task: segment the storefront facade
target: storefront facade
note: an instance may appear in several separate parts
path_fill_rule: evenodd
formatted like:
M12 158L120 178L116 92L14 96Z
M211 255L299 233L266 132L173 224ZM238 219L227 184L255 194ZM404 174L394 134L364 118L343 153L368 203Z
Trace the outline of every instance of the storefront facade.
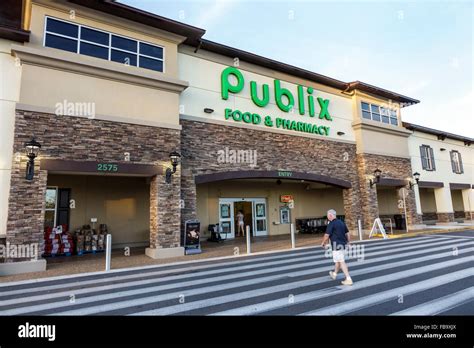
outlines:
M400 111L418 100L359 82L347 83L202 39L204 30L142 12L121 4L77 0L53 3L40 0L24 3L10 19L12 26L1 31L2 69L10 88L2 90L2 145L0 236L9 244L42 243L45 226L64 224L72 231L90 224L106 224L116 247L146 245L146 255L155 258L183 255L182 234L185 221L198 219L201 223L201 234L205 237L209 225L219 224L230 239L241 235L236 218L240 211L253 236L268 236L289 233L290 223L323 217L328 209L336 209L354 232L360 219L363 229L369 230L375 218L403 214L410 227L418 226L431 213L433 201L424 189L442 182L446 190L435 193L436 221L452 221L457 217L470 218L472 197L472 139L449 135L439 142L447 141L465 162L454 178L444 171L442 180L420 167L416 151L424 137L432 137L434 130L414 128L402 123ZM24 178L28 160L24 146L33 136L41 145L40 155L34 160L35 173L31 181ZM26 269L44 268L46 263L25 258L5 260L9 263L29 260ZM174 170L170 163L170 154L177 152L181 157ZM410 186L415 171L421 173L420 185ZM453 191L452 205L442 202ZM380 171L380 178L373 177L376 169ZM291 198L291 209L284 197Z

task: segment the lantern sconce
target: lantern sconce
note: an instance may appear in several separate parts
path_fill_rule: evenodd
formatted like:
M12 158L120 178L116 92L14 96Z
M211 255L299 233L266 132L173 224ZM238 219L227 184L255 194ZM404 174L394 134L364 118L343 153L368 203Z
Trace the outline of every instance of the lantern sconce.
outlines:
M409 183L409 188L412 189L416 184L417 186L420 178L420 173L416 172L414 173L413 174L413 179L415 180L410 180Z
M374 179L369 179L370 188L371 187L372 187L380 182L381 170L377 169L373 172L374 175Z
M167 168L166 173L166 183L171 183L171 178L174 173L176 173L176 168L178 164L181 157L181 156L178 152L174 151L172 152L171 152L169 156L173 169L169 168Z
M26 142L24 144L26 152L26 156L27 156L29 160L28 159L26 170L26 177L25 175L26 180L33 180L34 176L34 162L35 158L39 155L40 147L41 149L41 145L40 143L36 141L34 137L32 137L30 141Z

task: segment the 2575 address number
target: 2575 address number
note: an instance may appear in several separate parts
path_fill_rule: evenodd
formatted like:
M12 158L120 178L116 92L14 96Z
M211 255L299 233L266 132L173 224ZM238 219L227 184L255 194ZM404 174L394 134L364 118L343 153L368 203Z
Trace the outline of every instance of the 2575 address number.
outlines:
M118 165L116 164L98 163L97 166L97 171L104 172L118 172Z

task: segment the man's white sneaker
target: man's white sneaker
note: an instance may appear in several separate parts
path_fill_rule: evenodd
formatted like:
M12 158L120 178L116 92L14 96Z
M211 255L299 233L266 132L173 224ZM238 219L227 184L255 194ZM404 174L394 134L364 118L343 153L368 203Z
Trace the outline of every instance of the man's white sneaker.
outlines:
M343 285L353 285L353 283L352 279L348 279L346 278L345 280L340 283Z
M334 280L336 279L337 275L335 272L331 271L329 273L330 277Z

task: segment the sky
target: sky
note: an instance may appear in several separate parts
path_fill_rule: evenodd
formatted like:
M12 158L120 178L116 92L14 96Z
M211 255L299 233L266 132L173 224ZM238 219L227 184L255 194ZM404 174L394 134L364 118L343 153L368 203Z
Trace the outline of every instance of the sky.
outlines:
M402 120L409 122L474 138L474 53L474 0L412 1L367 1L349 0L321 1L317 0L293 1L266 0L119 0L124 4L205 29L204 38L270 58L347 82L358 80L420 100L420 103L402 109Z

